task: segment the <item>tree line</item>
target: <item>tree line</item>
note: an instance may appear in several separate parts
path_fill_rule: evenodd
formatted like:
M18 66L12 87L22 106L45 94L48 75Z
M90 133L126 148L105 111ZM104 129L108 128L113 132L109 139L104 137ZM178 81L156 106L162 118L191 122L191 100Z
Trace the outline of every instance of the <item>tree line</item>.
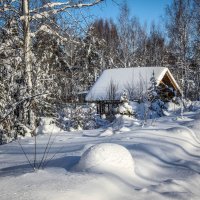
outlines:
M32 129L37 126L37 119L41 116L52 116L56 117L59 109L63 104L72 103L76 103L80 94L90 88L104 69L120 67L157 66L164 66L170 69L182 88L184 97L194 100L200 100L200 4L199 0L173 0L171 4L167 6L163 17L162 24L156 24L152 22L150 30L134 16L130 16L130 10L126 2L119 6L120 14L116 23L111 19L97 19L88 21L84 11L83 10L104 2L101 0L63 1L41 0L2 0L0 3L0 125L2 130L10 132L21 124L25 125Z

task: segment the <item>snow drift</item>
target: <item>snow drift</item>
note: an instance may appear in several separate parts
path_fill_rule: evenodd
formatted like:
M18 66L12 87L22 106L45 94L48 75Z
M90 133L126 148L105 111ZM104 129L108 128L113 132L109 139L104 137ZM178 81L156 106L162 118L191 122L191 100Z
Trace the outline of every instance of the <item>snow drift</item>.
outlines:
M102 143L93 146L86 150L81 157L80 161L76 167L77 170L90 172L105 173L113 174L122 177L132 177L134 174L134 162L132 157L130 153L126 148L122 146L117 144L107 143Z

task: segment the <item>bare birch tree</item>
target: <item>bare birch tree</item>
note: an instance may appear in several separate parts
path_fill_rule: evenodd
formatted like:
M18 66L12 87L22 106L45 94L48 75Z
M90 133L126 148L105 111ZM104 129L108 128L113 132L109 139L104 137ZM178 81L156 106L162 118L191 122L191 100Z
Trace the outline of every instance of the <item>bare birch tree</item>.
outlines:
M57 15L61 15L65 12L70 17L74 24L78 24L79 23L76 19L72 14L72 10L86 8L96 5L104 0L96 0L74 1L55 1L45 0L41 1L21 0L16 0L12 1L8 0L4 0L0 2L0 6L1 20L3 17L3 21L1 25L1 30L9 30L5 28L7 24L14 20L17 24L17 28L19 29L18 39L22 42L22 48L20 50L23 50L23 54L22 61L20 65L21 69L20 73L22 74L23 89L24 93L20 97L19 101L22 106L19 110L22 114L24 123L30 126L30 128L34 128L35 124L34 109L34 100L47 92L41 90L39 95L35 82L37 78L37 74L38 70L34 68L40 64L42 60L36 60L33 44L34 46L35 36L38 35L39 31L47 32L65 42L73 41L77 43L72 36L68 33L61 33L60 29L60 25L55 20ZM7 118L11 112L15 112L18 102L10 107L12 107L8 113L1 117L3 120ZM16 51L19 51L17 48Z

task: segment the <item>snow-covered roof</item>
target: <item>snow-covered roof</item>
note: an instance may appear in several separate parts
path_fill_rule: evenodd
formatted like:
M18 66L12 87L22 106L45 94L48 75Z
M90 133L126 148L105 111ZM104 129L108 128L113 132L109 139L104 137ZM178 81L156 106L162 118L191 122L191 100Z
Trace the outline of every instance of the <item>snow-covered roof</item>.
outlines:
M179 86L178 85L170 72L168 68L162 67L134 67L132 68L122 68L108 69L104 71L98 79L90 90L86 97L86 101L88 101L109 100L108 93L111 83L115 85L117 89L116 94L116 100L119 99L122 93L129 88L134 88L143 92L146 92L147 90L151 85L150 80L154 72L154 76L156 80L157 84L159 84L162 79L167 72L174 84L177 89L180 90Z

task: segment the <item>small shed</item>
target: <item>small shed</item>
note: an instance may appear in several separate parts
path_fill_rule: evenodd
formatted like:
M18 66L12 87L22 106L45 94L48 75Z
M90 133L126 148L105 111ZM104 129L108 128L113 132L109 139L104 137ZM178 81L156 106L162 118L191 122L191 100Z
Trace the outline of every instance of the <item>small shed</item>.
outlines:
M120 98L125 90L128 92L129 100L136 101L140 99L140 96L145 94L151 86L151 79L153 75L157 85L162 90L161 94L161 98L165 99L166 101L172 99L176 95L181 95L181 90L179 86L171 73L168 68L162 67L135 67L131 68L120 68L108 69L103 72L92 87L88 93L86 97L86 102L97 103L97 111L100 115L116 108L120 102Z

